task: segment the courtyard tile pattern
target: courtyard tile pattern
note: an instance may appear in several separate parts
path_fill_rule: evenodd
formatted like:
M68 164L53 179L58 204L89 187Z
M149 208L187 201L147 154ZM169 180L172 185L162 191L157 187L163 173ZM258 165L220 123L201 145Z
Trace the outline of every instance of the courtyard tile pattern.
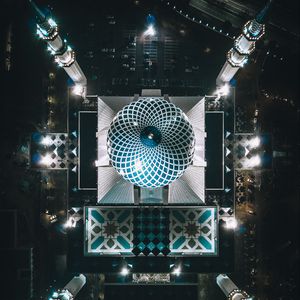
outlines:
M215 207L172 208L115 208L85 207L85 255L117 255L140 256L165 256L196 255L217 255L217 211Z

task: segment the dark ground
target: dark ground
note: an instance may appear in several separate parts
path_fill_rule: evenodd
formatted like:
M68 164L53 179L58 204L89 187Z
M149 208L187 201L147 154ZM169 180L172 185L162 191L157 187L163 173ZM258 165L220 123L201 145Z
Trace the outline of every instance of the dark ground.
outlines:
M258 212L253 221L257 224L258 237L257 250L261 259L257 280L257 299L299 299L299 271L299 162L298 158L299 144L299 49L290 47L288 37L285 43L275 41L267 34L265 42L260 44L254 57L258 66L252 70L251 65L239 73L241 99L248 100L244 106L259 107L260 113L261 131L272 133L274 150L283 151L287 154L286 158L274 160L273 169L262 173L262 189L257 194L256 204ZM0 209L17 209L19 214L25 216L22 226L20 244L25 247L34 246L37 253L36 260L36 293L46 289L55 277L55 271L53 253L64 254L64 238L53 231L48 231L41 226L38 217L43 200L40 193L40 175L29 170L26 163L28 158L21 150L21 146L27 146L30 133L43 128L48 114L46 103L48 72L53 69L60 86L66 86L67 79L62 70L57 70L53 65L43 45L34 37L34 27L24 1L5 1L1 6L1 67L0 136L1 140L0 157ZM143 29L146 14L151 11L155 13L161 27L172 34L181 44L179 57L188 56L191 64L199 65L201 69L193 74L182 74L186 61L179 59L177 71L171 74L159 75L165 78L170 76L183 80L193 80L204 83L195 88L169 89L163 91L172 94L200 94L206 91L212 91L214 80L224 60L226 50L230 48L232 41L189 22L160 5L159 1L149 2L141 1L139 6L135 7L132 3L128 6L126 1L111 1L101 5L93 1L73 1L71 10L69 2L39 1L39 5L52 4L54 9L54 15L61 25L64 34L72 44L78 53L78 58L94 87L100 89L99 93L126 94L141 91L134 86L138 79L135 74L129 75L120 70L120 61L113 63L101 53L100 48L115 45L123 51L118 41L118 30L123 27ZM11 21L13 26L12 70L5 73L4 66L6 31ZM112 87L111 82L116 73L120 77L132 76L132 86ZM119 23L117 28L108 32L105 18L99 17L114 13ZM232 275L243 289L248 284L237 274ZM195 299L192 290L190 298L183 290L175 294L190 299ZM94 60L89 59L84 55L91 50L96 53ZM96 33L88 30L90 22L96 23ZM165 299L174 299L174 291L167 291ZM63 129L65 125L58 122L55 128ZM290 2L279 1L279 4L288 6ZM185 36L179 33L182 28L186 31ZM63 117L65 112L58 107L59 112ZM56 243L62 247L53 248ZM154 78L158 75L154 74L148 76ZM266 91L269 97L262 96ZM99 70L95 67L101 63ZM208 54L205 48L210 48ZM200 299L206 299L204 295Z

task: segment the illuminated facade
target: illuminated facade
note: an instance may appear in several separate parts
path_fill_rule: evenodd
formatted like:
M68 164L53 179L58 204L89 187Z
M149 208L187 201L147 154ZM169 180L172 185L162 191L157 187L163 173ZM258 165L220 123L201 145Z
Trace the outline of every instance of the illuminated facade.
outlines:
M237 71L241 68L247 63L249 55L255 50L255 43L263 37L265 33L265 25L264 23L272 2L272 0L270 0L266 6L258 13L254 19L249 21L244 25L242 30L242 34L237 37L234 42L234 46L228 52L226 61L221 70L216 80L217 87L224 84L229 82L233 78Z

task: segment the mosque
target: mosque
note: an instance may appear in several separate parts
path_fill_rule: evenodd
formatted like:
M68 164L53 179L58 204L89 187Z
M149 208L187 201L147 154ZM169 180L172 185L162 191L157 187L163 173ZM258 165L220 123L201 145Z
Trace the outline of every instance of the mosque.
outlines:
M161 280L178 280L178 272L185 276L202 272L226 273L231 271L234 259L233 248L235 215L235 202L234 163L230 148L235 134L235 92L230 83L237 71L242 68L255 48L255 43L262 38L265 32L265 22L272 0L251 20L245 24L240 35L235 39L233 47L228 51L225 64L216 78L216 93L212 95L194 96L184 96L162 95L159 89L145 89L138 95L121 96L89 95L89 84L76 59L75 52L60 35L58 26L53 19L43 14L34 2L30 1L37 24L37 34L47 45L57 64L64 69L74 84L69 93L67 145L71 157L66 169L68 180L68 214L72 229L68 234L69 242L68 266L75 272L124 273L128 281L139 280L141 274L161 274ZM219 275L216 281L229 299L251 299L245 292L239 291L226 275Z

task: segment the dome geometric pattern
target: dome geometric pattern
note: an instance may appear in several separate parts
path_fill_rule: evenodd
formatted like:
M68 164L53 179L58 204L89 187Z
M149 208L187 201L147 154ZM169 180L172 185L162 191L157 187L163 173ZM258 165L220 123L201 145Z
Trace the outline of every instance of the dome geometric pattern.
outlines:
M116 116L111 124L107 138L107 148L111 163L118 173L133 184L137 186L149 188L155 188L165 186L169 184L181 176L192 161L194 152L194 134L193 129L186 116L182 110L162 98L140 98L140 99L125 106Z

